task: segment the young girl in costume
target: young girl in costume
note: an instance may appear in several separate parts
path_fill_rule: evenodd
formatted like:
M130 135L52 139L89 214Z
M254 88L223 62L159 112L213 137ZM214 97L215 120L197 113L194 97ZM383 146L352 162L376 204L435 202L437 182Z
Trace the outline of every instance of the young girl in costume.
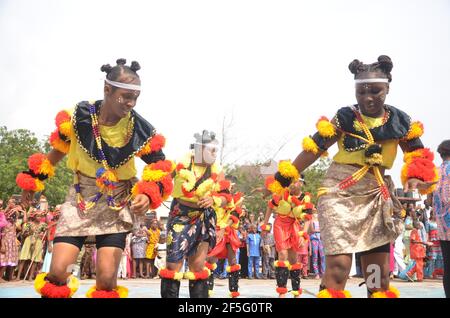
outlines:
M368 294L374 297L398 297L398 292L389 285L389 244L401 233L400 204L392 194L393 184L390 178L384 175L385 170L391 168L396 157L398 144L405 153L402 180L406 191L417 188L423 194L433 190L437 175L431 151L423 147L420 137L423 132L423 125L419 122L413 122L407 114L400 110L384 103L391 80L392 60L386 56L380 56L377 62L367 65L355 59L348 67L355 78L355 88L357 104L341 108L330 122L326 117L320 118L316 125L318 132L311 137L306 137L303 141L303 150L291 165L281 166L269 188L273 192L281 192L304 170L319 158L332 145L337 142L339 150L329 168L318 194L319 198L317 208L326 258L326 270L323 277L318 297L348 297L349 293L344 290L351 266L352 253L362 252L361 262L364 276L366 280L371 272L367 267L372 264L377 265L381 272L381 284L377 286L368 283Z
M225 207L227 203L226 195L218 193L219 183L223 177L220 169L215 162L217 156L218 144L214 133L203 130L203 134L195 134L196 143L190 147L195 151L186 157L184 161L177 164L174 185L173 200L171 205L167 227L167 252L166 267L158 271L161 278L161 297L166 298L179 298L180 280L184 277L189 279L189 292L191 298L208 298L208 279L211 271L204 265L208 251L216 245L216 214L214 210L220 207ZM189 267L189 271L184 274L180 272L186 257Z
M50 136L50 142L53 148L48 154L34 154L28 159L29 170L19 174L16 179L17 185L24 190L22 198L24 203L29 203L33 192L41 192L44 188L44 180L54 175L55 166L64 156L68 155L68 167L74 171L74 186L70 188L67 200L62 206L60 219L57 226L53 247L53 254L50 272L40 274L35 280L35 288L43 297L56 298L69 298L77 291L78 281L70 275L72 264L76 263L77 257L87 237L95 236L98 252L97 256L96 283L87 293L87 297L110 298L126 297L127 289L117 285L117 273L125 243L126 236L133 228L133 213L143 213L150 207L155 210L170 194L173 188L171 174L174 168L173 163L166 160L162 149L165 143L164 137L156 133L154 127L134 110L141 90L140 79L137 73L141 66L136 62L132 62L131 66L126 66L126 59L119 59L116 66L104 65L100 68L106 75L104 89L104 99L96 101L83 101L77 104L73 111L62 111L58 113L55 120L57 128ZM136 180L135 156L140 157L146 164L141 181Z
M274 191L272 197L269 201L263 225L261 227L264 232L270 230L267 225L273 211L276 213L274 224L274 231L275 245L278 255L278 259L275 263L275 274L277 286L276 290L280 298L284 298L288 292L287 285L288 278L291 277L292 288L291 292L295 298L299 297L302 293L300 286L300 276L303 265L298 260L298 255L302 250L302 245L309 244L309 237L306 231L302 231L300 221L305 221L304 229L308 228L312 210L314 206L311 202L311 194L301 192L301 182L298 180L300 176L298 173L293 176L294 181L284 189L279 188L278 192ZM265 184L271 189L276 180L274 177L268 177ZM287 162L281 162L279 168L283 171L292 165Z
M226 272L228 273L230 297L235 298L240 295L238 285L241 266L237 261L237 253L241 244L237 231L240 223L240 217L245 216L241 207L243 200L243 194L239 192L231 194L232 183L228 180L219 181L219 193L226 196L227 202L226 207L219 207L215 209L217 217L216 238L216 246L209 252L207 262L204 264L212 271L216 268L218 259L228 259L228 266L226 266ZM214 276L210 275L208 284L209 290L211 296L214 286Z

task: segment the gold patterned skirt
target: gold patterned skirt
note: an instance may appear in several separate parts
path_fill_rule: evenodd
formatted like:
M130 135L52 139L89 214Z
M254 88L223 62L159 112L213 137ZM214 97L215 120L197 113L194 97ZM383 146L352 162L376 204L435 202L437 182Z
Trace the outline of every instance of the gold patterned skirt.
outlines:
M321 239L324 245L325 255L335 255L367 251L394 241L402 232L403 226L401 215L402 206L393 194L394 186L390 176L383 177L392 197L387 200L383 199L377 182L373 174L367 173L361 180L354 185L344 190L332 191L320 197L317 205L319 221L321 229ZM323 183L323 187L332 188L359 169L354 166L333 162L328 170Z
M70 189L65 202L61 207L61 214L57 225L55 237L91 236L116 233L123 233L131 231L133 227L133 217L128 205L119 211L115 211L109 208L106 201L106 195L103 195L94 207L87 211L80 210L77 205L77 195L73 185ZM81 191L82 196L86 201L94 197L98 190L96 183L96 179L85 176L81 174L78 174ZM127 197L131 190L135 179L119 181L116 188L113 193L114 199L119 202Z

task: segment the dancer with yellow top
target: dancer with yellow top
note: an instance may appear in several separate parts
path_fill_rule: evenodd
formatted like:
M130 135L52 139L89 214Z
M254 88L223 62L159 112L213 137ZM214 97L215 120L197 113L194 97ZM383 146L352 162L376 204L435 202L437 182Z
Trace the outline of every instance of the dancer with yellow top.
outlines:
M319 158L332 145L337 142L339 150L328 170L319 193L317 208L326 257L326 270L322 280L318 297L331 297L342 298L351 296L344 290L351 266L352 253L362 252L361 262L369 297L398 297L398 291L389 284L389 243L394 241L402 232L401 215L401 205L392 193L393 184L389 176L385 176L385 170L391 168L395 159L399 144L404 153L404 164L401 177L405 190L417 189L423 194L433 192L438 175L434 165L432 152L424 147L420 139L423 132L423 125L419 122L413 122L405 112L384 103L392 79L391 72L393 65L391 59L381 55L376 63L364 64L356 59L348 66L354 76L357 104L339 109L337 113L331 121L324 117L320 118L316 125L318 132L303 140L303 150L292 164L280 168L271 182L267 184L268 190L278 195L294 181L299 172L303 171ZM367 280L370 273L367 267L371 264L377 265L381 276L379 280L380 284L373 284Z
M220 167L215 163L218 150L218 143L213 132L204 130L201 134L195 134L196 141L190 148L194 151L186 157L184 161L177 164L174 180L173 200L171 205L167 227L167 250L166 267L158 271L161 278L161 297L166 298L179 298L180 280L184 277L189 280L189 292L191 298L208 298L208 288L207 284L210 272L205 263L208 251L216 245L216 208L227 206L227 195L218 192L220 188L219 184L224 178ZM187 259L190 271L184 274L180 272L184 259Z
M216 267L217 259L228 259L228 265L226 269L229 275L229 285L230 297L233 298L240 296L239 289L239 278L241 267L237 259L237 252L241 244L237 231L240 223L240 218L245 215L241 207L243 202L243 194L239 192L232 194L232 188L233 184L228 180L224 180L219 182L218 194L225 195L228 204L224 207L219 207L215 209L217 217L216 238L216 245L208 254L206 265L212 272ZM214 276L210 274L208 285L210 294L213 292L214 282Z
M67 200L61 207L61 215L56 230L53 248L53 255L49 273L42 273L36 278L35 287L42 297L51 298L67 298L73 295L78 285L77 280L71 275L71 267L75 262L87 236L95 236L97 245L96 284L88 292L87 296L95 298L111 298L126 297L127 289L117 285L117 272L125 244L126 236L133 228L133 213L143 213L150 207L155 210L171 193L173 187L171 174L175 164L166 160L162 149L165 143L164 137L156 133L155 128L134 110L141 90L140 79L137 73L141 66L136 62L132 62L131 66L127 66L125 59L119 59L116 66L103 65L101 69L106 75L104 89L104 99L97 101L85 101L78 103L73 111L61 111L56 117L56 130L50 135L50 142L53 148L48 154L34 154L28 159L29 170L19 174L16 179L17 185L23 189L22 202L28 205L34 192L44 191L44 180L54 176L55 166L64 156L68 156L67 164L74 172L74 186L70 188ZM146 164L141 181L136 180L135 156L140 157Z
M303 293L300 287L300 276L302 265L298 260L298 252L301 251L301 246L308 243L309 237L306 231L301 231L301 222L305 223L304 228L308 228L314 206L311 201L311 194L301 192L301 184L298 173L292 169L292 173L286 172L291 175L294 181L286 188L277 193L273 193L272 197L269 201L262 229L262 235L271 230L268 222L272 212L276 213L274 224L274 233L275 245L278 255L278 259L275 263L275 275L277 283L277 292L280 298L284 298L288 292L287 285L288 278L291 277L292 288L291 292L296 299ZM288 162L284 161L280 163L279 168L283 171L292 165ZM275 181L275 177L268 177L266 180L266 186L274 185Z

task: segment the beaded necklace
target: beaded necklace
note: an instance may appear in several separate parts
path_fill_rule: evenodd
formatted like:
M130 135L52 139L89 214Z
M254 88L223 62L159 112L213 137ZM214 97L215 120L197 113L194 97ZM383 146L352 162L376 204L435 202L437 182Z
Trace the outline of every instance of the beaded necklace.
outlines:
M92 199L86 201L81 194L81 189L77 174L75 174L75 182L74 187L77 194L77 201L79 209L83 211L87 211L93 208L104 194L108 195L106 199L109 208L116 211L120 211L127 205L131 198L131 193L125 199L118 203L115 202L113 195L113 190L117 187L118 179L114 170L109 167L105 154L103 150L97 113L95 105L92 103L89 107L89 111L91 118L93 134L95 139L102 167L97 170L96 175L96 183L99 189ZM133 129L133 120L130 118L131 128L129 123L127 134L127 143L131 137Z

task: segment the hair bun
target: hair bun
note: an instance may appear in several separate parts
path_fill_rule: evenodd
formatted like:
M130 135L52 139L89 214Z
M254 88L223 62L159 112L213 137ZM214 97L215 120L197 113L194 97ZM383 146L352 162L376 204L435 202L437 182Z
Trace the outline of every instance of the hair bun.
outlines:
M109 64L106 64L101 67L101 71L106 73L109 74L111 72L112 68L113 67Z
M356 75L363 65L364 64L360 61L356 59L354 59L349 65L348 67L351 73Z
M381 55L378 57L379 67L382 69L387 73L389 74L391 71L393 67L393 65L392 61L390 57L386 55Z
M120 59L117 59L116 63L118 64L116 65L125 65L126 63L126 59L122 58L118 58Z
M141 69L140 64L136 61L132 61L130 68L132 71L136 72Z

